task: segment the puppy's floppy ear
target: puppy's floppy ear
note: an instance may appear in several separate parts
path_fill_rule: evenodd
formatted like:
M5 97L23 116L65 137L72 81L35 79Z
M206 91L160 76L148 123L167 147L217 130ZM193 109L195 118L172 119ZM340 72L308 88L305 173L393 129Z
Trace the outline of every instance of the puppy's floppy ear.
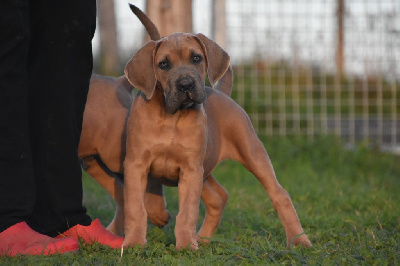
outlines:
M204 49L205 53L207 68L207 72L209 80L212 86L224 75L228 68L230 64L230 58L227 52L226 52L216 43L204 35L200 33L193 36L202 47Z
M125 75L129 81L134 87L143 92L147 100L151 99L154 93L157 82L153 66L153 60L155 48L157 43L153 41L150 41L137 51L125 67Z

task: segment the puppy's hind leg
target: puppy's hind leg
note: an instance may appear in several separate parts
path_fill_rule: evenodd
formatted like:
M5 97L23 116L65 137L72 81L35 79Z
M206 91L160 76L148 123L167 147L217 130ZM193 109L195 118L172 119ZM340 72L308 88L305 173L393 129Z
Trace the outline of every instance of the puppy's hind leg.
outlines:
M112 221L107 228L108 230L117 235L123 236L124 232L124 207L123 186L113 177L108 174L99 163L97 159L93 156L82 159L84 166L84 170L93 178L111 195L114 200L116 204L116 209L114 217Z
M218 183L212 175L209 175L204 182L203 187L201 198L206 208L206 212L204 220L201 228L198 234L198 241L209 242L211 237L213 236L221 220L223 211L225 207L226 203L228 199L228 194L226 190Z
M167 206L166 201L164 196L163 185L156 179L150 176L149 175L148 179L146 191L144 199L145 208L147 212L148 218L153 224L161 227L166 225L170 219L170 215L166 208Z
M285 231L287 239L287 247L290 248L291 244L296 245L312 246L308 238L304 233L298 217L289 195L282 187L276 178L271 162L262 142L258 138L247 115L242 112L236 115L235 128L230 130L236 133L230 137L231 147L234 147L230 154L233 155L232 159L236 160L243 164L250 172L252 172L265 188L271 199L273 206L277 212Z

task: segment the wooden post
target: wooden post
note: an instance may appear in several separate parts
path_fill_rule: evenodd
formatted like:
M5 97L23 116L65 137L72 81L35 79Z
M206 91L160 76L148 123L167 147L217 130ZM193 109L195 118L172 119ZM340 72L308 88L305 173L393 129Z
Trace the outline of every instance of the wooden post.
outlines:
M344 0L337 0L337 37L336 58L336 66L337 74L343 74L344 68L344 23L345 9Z

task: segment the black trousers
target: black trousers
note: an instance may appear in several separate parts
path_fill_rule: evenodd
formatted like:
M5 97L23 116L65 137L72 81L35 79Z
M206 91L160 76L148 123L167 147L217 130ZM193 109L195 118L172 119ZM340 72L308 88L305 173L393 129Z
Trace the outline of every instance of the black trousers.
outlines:
M36 231L52 236L76 224L89 225L91 220L82 204L82 174L77 154L82 124L82 120L93 64L91 41L95 30L96 22L96 0L71 0L65 1L43 0L0 0L0 232L21 221L25 221Z

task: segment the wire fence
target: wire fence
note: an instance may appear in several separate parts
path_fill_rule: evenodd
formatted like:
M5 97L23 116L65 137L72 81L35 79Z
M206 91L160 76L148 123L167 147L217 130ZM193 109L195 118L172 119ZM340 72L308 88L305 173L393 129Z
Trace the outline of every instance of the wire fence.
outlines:
M231 57L235 77L233 97L248 113L257 132L261 135L306 135L310 138L320 134L336 134L351 144L361 140L374 144L394 148L400 144L400 2L396 0L342 0L343 10L339 8L339 0L226 0L226 49ZM144 32L140 24L128 13L118 12L126 7L117 8L119 33L125 40L121 41L121 50L126 54L132 54L142 43ZM211 1L193 0L194 31L211 35ZM339 49L343 55L340 72L337 57ZM143 9L145 1L130 1ZM117 5L126 5L126 1L117 1ZM337 41L342 33L342 42ZM338 21L342 22L342 29Z
M396 1L344 1L343 33L344 37L343 48L344 66L343 73L337 72L336 55L338 48L338 1L245 1L231 1L237 5L228 14L228 33L242 33L239 37L229 36L228 49L233 58L239 59L235 62L235 71L237 85L235 99L247 110L259 134L274 135L304 134L312 138L317 134L337 134L352 144L362 139L376 144L396 147L400 139L399 103L400 23L400 3Z

